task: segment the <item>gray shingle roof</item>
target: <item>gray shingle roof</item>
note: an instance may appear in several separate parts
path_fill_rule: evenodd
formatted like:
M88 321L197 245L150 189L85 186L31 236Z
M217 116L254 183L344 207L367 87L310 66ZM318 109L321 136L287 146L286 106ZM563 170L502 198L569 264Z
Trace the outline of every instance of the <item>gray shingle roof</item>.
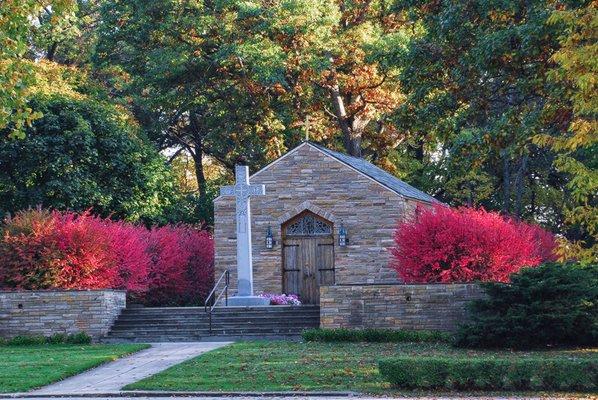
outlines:
M309 143L323 152L364 174L395 192L406 197L431 203L439 201L426 193L406 183L387 172L363 159L354 157L328 149L312 142Z

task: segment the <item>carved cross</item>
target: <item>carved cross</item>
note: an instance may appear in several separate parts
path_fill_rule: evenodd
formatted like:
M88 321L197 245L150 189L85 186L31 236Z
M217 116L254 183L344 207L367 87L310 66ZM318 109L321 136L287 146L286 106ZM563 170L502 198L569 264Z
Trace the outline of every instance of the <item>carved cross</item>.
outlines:
M235 196L236 200L236 220L237 242L237 261L238 283L238 296L253 296L252 258L251 249L251 233L250 196L265 195L265 185L253 185L249 184L249 171L247 166L235 166L235 174L236 182L234 186L226 186L221 188L221 195L226 196Z

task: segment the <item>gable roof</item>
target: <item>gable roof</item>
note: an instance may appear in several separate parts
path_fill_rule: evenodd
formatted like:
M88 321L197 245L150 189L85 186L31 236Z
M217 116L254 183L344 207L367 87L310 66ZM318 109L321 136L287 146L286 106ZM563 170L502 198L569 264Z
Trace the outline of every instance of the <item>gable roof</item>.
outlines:
M315 143L309 141L305 141L282 156L264 167L250 176L250 179L266 170L302 147L308 145L331 157L361 174L366 176L384 187L401 196L429 203L440 203L440 201L420 190L406 183L387 172L363 159L350 156L339 152L333 151ZM222 196L220 195L213 200L217 200Z
M367 176L400 195L410 198L430 203L439 202L438 200L424 192L408 184L391 174L369 162L361 158L357 158L346 154L334 151L312 142L306 142L324 153L332 157Z

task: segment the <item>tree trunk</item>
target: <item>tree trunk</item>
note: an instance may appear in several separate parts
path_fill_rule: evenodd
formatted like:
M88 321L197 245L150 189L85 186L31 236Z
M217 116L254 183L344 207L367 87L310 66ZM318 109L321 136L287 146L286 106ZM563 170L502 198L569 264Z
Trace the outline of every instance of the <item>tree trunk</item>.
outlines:
M54 41L48 49L47 51L46 58L49 61L54 61L54 59L56 52L58 44L58 42Z
M524 190L523 183L524 179L527 169L527 162L530 155L526 154L522 158L520 164L515 180L515 216L517 220L521 219L522 215L522 206L523 188Z
M200 202L205 202L207 195L206 180L203 165L203 157L204 153L203 142L203 136L201 132L199 117L195 111L190 111L190 127L194 144L194 151L192 155L194 160L196 177L200 196Z
M345 144L346 150L350 156L361 158L362 156L362 152L361 145L362 139L361 134L352 134L348 141L348 144Z
M361 157L361 135L356 135L349 122L347 116L344 103L338 84L334 83L330 89L331 99L333 104L335 116L336 116L339 126L343 134L344 145L347 152L352 156Z
M529 186L531 193L530 205L530 209L531 217L535 217L536 213L536 194L535 189L534 180L532 176L528 177L529 182Z
M353 122L351 125L351 132L346 145L346 151L352 156L362 158L362 143L363 133L367 124L367 121L360 120L357 116L353 118Z
M202 161L203 157L203 144L200 142L195 144L195 150L192 155L194 162L195 167L195 171L200 198L202 201L206 199L207 194L206 181L204 169Z
M504 215L508 215L510 212L510 184L511 186L510 177L510 168L509 151L506 149L501 150L501 155L503 163L503 195L502 210L501 210Z
M423 163L425 154L424 151L424 143L425 141L422 134L418 140L417 139L417 144L415 148L415 158L421 163Z
M468 182L468 193L467 206L471 208L472 207L473 207L475 202L474 200L475 196L474 192L475 190L473 182L469 181L471 182Z
M362 130L354 128L347 115L344 102L345 102L341 94L334 70L329 79L329 89L335 117L343 134L344 147L348 154L355 157L361 157L361 150ZM359 124L359 121L353 121L354 124ZM329 61L333 62L332 57Z

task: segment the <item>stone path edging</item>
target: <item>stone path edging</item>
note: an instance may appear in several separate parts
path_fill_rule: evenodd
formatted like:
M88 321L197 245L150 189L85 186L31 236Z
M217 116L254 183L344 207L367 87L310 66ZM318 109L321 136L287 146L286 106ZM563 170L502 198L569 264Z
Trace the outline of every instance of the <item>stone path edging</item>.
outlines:
M535 396L530 397L522 396L449 396L445 395L439 396L426 395L409 397L405 396L398 396L380 397L349 392L171 392L123 391L118 392L74 394L52 394L48 395L27 393L0 394L0 399L47 399L51 400L58 399L72 400L103 399L107 400L114 399L129 399L160 400L166 398L174 400L220 400L224 398L232 398L240 400L258 400L262 399L277 400L293 400L297 399L312 400L344 400L351 398L362 400L549 400L565 400L572 399L567 397ZM595 397L580 397L573 398L577 400L595 399Z
M77 393L68 393L40 394L31 392L25 393L18 393L0 394L0 399L29 399L52 398L124 398L128 397L135 398L143 397L154 398L190 397L213 398L230 398L249 397L256 398L289 397L296 397L301 398L305 397L334 398L357 397L361 395L354 392L327 392L323 391L317 392L227 392L170 391L117 391L119 392Z
M177 343L155 343L149 348L111 362L104 364L85 372L27 393L29 395L40 397L51 395L76 394L80 397L88 394L99 394L118 393L125 386L162 371L172 366L204 353L227 345L232 342L179 342Z

